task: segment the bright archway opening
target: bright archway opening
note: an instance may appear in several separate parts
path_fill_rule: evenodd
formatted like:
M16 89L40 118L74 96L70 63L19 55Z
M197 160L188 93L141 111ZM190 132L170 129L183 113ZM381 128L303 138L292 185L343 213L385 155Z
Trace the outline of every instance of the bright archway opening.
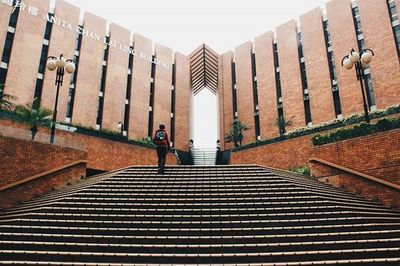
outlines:
M204 89L194 96L193 101L193 135L194 147L197 149L215 149L217 145L218 135L218 119L217 96L207 89Z
M218 69L219 55L206 45L203 44L190 54L190 63L191 81L194 98L192 102L193 106L192 125L192 139L193 141L191 151L193 159L195 165L212 165L217 163L218 117L217 97L218 83Z

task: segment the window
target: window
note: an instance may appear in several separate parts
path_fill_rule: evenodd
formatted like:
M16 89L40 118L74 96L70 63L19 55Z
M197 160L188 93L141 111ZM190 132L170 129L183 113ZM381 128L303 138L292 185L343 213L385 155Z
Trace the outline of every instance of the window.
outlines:
M170 137L171 143L174 143L175 135L175 120L174 116L175 110L175 89L171 89L171 135ZM176 83L176 67L174 63L172 66L172 81L171 88L174 88Z
M96 122L100 127L101 129L102 123L103 112L104 102L104 98L105 88L107 73L107 64L102 66L102 74L101 76L99 93L98 106L97 117ZM109 46L105 44L104 49L104 54L103 59L106 63L107 62L109 53ZM106 41L108 44L109 40L109 36L106 36Z
M233 117L233 121L237 116L237 101L236 84L236 70L235 68L236 66L234 62L231 63L232 81L232 94L233 108L233 112L234 116Z
M150 92L150 100L149 105L150 107L149 112L148 131L148 136L152 136L153 129L154 111L153 113L154 99L154 95L155 83L154 81L156 68L156 64L151 64L151 73ZM156 61L155 60L155 56L153 54L152 58L152 62Z
M395 44L396 44L399 61L400 61L400 29L398 11L396 6L396 2L392 0L388 0L388 8L389 14L393 27L393 32Z
M2 62L9 63L10 59L11 51L13 43L14 37L14 33L7 32L4 48L2 58Z
M333 51L332 52L331 45L329 27L328 22L327 20L323 20L323 25L327 55L329 71L331 82L333 84L332 89L332 94L336 117L342 114L340 98L339 87L337 83L337 77L335 63Z
M254 53L253 52L251 56L252 66L252 73L253 93L253 103L254 111L255 117L254 115L255 123L255 140L260 134L260 119L258 110L258 106L259 102L258 101L257 82L256 75L257 77L256 64L256 58Z
M40 58L38 69L38 76L42 78L37 78L35 89L35 94L34 92L35 98L39 99L38 100L38 102L40 102L43 86L43 80L46 67L46 58L48 57L49 47L50 42L49 41L51 36L51 32L53 24L47 21L45 31L44 40L48 40L43 42ZM53 14L49 13L49 17Z
M309 102L308 88L307 77L306 68L303 50L302 37L301 31L300 33L299 31L297 35L298 49L299 63L301 79L302 83L303 99L305 115L305 121L306 125L312 122L311 114L310 101Z

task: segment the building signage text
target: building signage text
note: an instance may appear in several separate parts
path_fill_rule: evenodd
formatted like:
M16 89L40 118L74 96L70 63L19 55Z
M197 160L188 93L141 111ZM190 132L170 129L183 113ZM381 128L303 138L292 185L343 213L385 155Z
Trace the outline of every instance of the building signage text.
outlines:
M43 19L52 24L63 28L70 31L75 31L76 33L99 42L101 42L109 46L120 50L121 51L137 56L141 59L148 61L154 64L162 66L168 69L170 68L170 64L146 54L140 51L133 50L129 45L125 45L117 41L111 40L107 40L107 38L95 32L90 31L85 29L81 26L74 27L71 22L66 21L55 16L50 14L46 14ZM16 1L15 6L12 0L1 0L1 3L13 7L12 13L15 9L19 8L19 10L27 13L32 16L38 17L39 13L39 9L36 7L19 0Z

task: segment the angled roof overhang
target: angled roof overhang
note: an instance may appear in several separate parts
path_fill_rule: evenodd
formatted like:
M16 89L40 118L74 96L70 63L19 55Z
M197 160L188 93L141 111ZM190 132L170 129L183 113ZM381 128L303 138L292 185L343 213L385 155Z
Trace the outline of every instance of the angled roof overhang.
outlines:
M205 44L203 44L195 50L189 55L190 59L191 77L193 91L195 95L197 94L205 88L209 89L213 94L217 94L218 84L218 61L219 55Z

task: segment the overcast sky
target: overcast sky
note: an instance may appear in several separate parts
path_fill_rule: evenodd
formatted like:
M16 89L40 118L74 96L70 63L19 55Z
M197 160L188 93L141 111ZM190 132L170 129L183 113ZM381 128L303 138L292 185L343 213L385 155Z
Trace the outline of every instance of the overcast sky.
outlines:
M115 23L141 34L184 54L188 54L204 42L219 53L225 52L263 33L274 29L279 25L291 19L296 18L318 6L324 7L326 0L206 0L127 0L65 0L71 3Z
M155 42L160 43L185 54L189 54L204 42L218 53L223 53L270 30L274 31L276 27L292 19L297 19L303 14L319 6L324 8L327 0L203 0L199 1L189 0L101 0L65 0L106 19L110 22L116 23L130 30L141 34L151 39ZM192 136L194 140L195 147L199 148L206 147L214 147L217 139L217 109L215 97L206 90L195 97L194 108L194 120Z

